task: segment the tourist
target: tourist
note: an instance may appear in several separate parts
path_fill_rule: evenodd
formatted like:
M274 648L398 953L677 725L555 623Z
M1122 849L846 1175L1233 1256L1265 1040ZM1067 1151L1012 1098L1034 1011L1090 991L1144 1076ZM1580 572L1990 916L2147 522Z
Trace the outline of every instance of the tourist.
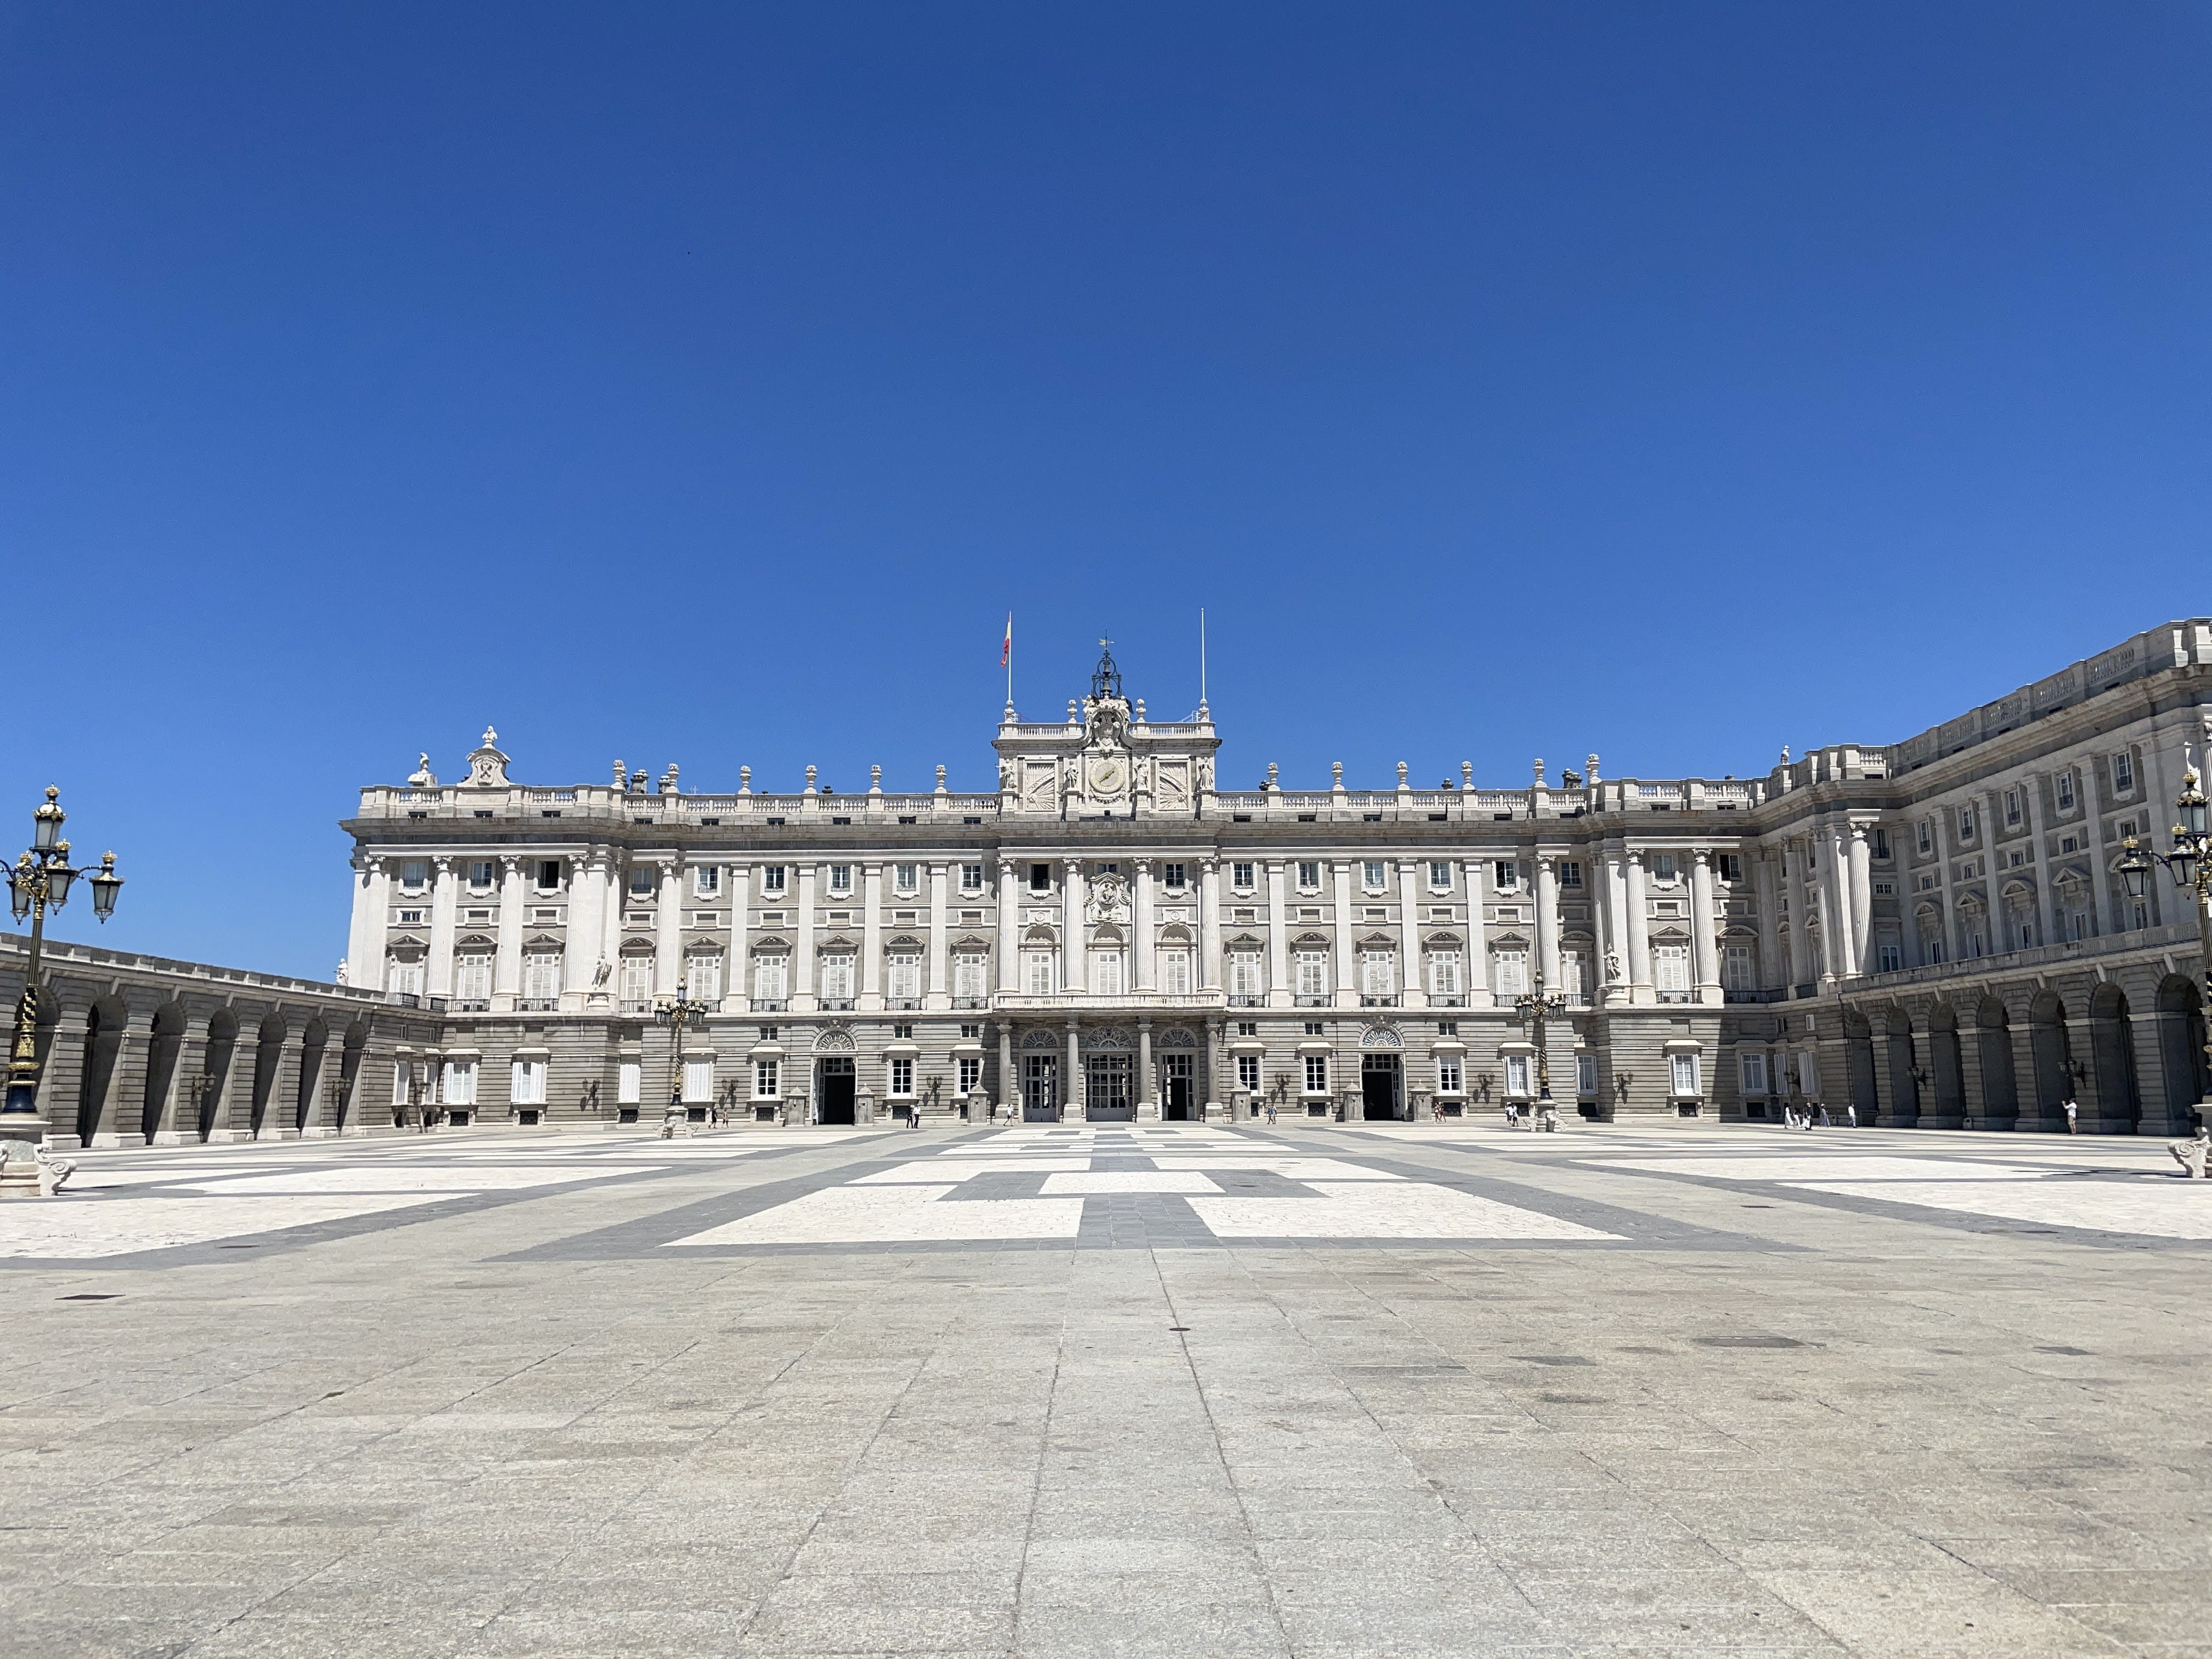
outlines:
M1828 1110L1823 1104L1819 1110L1819 1126L1824 1128L1832 1127Z
M2063 1103L2063 1109L2069 1135L2078 1133L2078 1106L2076 1101L2069 1095Z
M1847 1126L1855 1128L1858 1127L1858 1117L1855 1102L1847 1107Z

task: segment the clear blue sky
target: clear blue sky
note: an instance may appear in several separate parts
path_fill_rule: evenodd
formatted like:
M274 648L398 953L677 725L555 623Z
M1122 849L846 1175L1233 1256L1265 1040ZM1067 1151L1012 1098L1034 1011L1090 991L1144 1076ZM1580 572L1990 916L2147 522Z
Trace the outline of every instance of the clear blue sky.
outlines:
M832 784L989 783L1003 614L1017 611L1018 702L1043 715L1079 689L1103 630L1156 714L1196 702L1196 611L1207 607L1225 780L1388 781L1401 757L1429 784L1470 757L1487 783L1600 750L1613 774L1759 773L1783 743L1894 740L2162 619L2209 607L2212 10L2185 4L1480 7L15 4L0 10L0 511L10 677L0 815L13 846L40 785L61 783L80 849L116 848L130 884L105 944L325 976L344 948L348 811L362 782L400 781L422 748L447 777L489 720L527 781L600 780L617 755L702 788L796 787L810 760Z

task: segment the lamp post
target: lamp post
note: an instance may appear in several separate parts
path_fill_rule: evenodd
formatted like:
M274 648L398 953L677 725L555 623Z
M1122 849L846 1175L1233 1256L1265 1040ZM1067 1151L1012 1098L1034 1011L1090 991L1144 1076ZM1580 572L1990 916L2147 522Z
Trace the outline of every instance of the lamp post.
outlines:
M671 1109L675 1110L682 1109L682 1074L684 1031L688 1026L700 1022L710 1010L709 1004L689 1000L680 991L674 996L660 999L653 1010L656 1023L673 1030L671 1066Z
M1557 1112L1551 1090L1545 1030L1547 1019L1563 1016L1568 1005L1564 992L1547 992L1544 975L1540 965L1535 973L1532 990L1516 995L1513 1005L1518 1018L1530 1023L1536 1060L1538 1090L1537 1113Z
M2170 831L2171 851L2160 853L2142 847L2133 836L2125 842L2125 855L2118 868L2130 901L2138 902L2145 897L2152 860L2164 865L2178 886L2192 896L2200 938L2200 1011L2212 1023L2212 832L2208 831L2207 801L2193 754L2189 757L2177 805L2178 819ZM2212 1099L2206 1100L2199 1115L2212 1121ZM2212 1041L2205 1045L2209 1073L2212 1073Z
M33 842L9 873L11 910L16 922L31 920L30 944L24 971L24 988L17 1005L4 1100L0 1105L0 1138L17 1144L9 1149L18 1154L0 1168L0 1194L24 1195L39 1192L35 1156L27 1156L45 1140L47 1127L37 1107L40 1070L37 1050L38 997L44 923L47 911L63 908L75 878L86 872L70 866L70 843L59 836L66 816L58 806L58 787L48 787L44 803L33 811ZM95 917L103 924L112 915L123 879L114 873L114 854L110 851L89 878Z

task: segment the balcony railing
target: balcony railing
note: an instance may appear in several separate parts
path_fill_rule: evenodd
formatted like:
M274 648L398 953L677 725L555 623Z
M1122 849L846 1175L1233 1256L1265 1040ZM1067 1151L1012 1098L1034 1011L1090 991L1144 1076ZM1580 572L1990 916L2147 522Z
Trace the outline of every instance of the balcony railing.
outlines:
M855 1006L854 1000L850 998L825 998L822 1000L820 1006L824 1012L851 1012Z
M544 1012L557 1011L558 999L526 998L519 1000L517 1006L519 1011L525 1012Z
M1432 993L1430 997L1431 1006L1440 1008L1462 1008L1467 1006L1467 1000L1464 994L1456 993Z
M489 999L455 999L449 1001L448 1009L454 1012L485 1012L489 1011L491 1006Z
M896 1012L918 1012L921 1007L921 1000L917 998L887 998L884 1005L887 1010Z
M1294 1006L1302 1008L1324 1008L1331 1006L1332 1000L1328 994L1300 994L1294 997Z
M756 997L751 1000L750 1006L753 1012L782 1012L787 1011L788 1005L787 999L780 997Z
M1360 1006L1364 1008L1394 1008L1399 1006L1399 997L1395 994L1363 994L1360 999Z
M1261 994L1248 993L1231 993L1228 999L1228 1006L1231 1007L1258 1007L1264 1005L1264 998Z

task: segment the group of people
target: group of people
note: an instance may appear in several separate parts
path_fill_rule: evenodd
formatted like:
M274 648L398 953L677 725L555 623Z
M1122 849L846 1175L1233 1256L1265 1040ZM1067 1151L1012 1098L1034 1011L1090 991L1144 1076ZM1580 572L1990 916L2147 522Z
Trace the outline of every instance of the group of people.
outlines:
M1522 1103L1510 1099L1504 1106L1505 1126L1509 1131L1529 1130L1533 1132L1540 1128L1544 1133L1556 1133L1558 1126L1558 1111L1555 1104L1547 1098L1533 1117L1524 1115Z

